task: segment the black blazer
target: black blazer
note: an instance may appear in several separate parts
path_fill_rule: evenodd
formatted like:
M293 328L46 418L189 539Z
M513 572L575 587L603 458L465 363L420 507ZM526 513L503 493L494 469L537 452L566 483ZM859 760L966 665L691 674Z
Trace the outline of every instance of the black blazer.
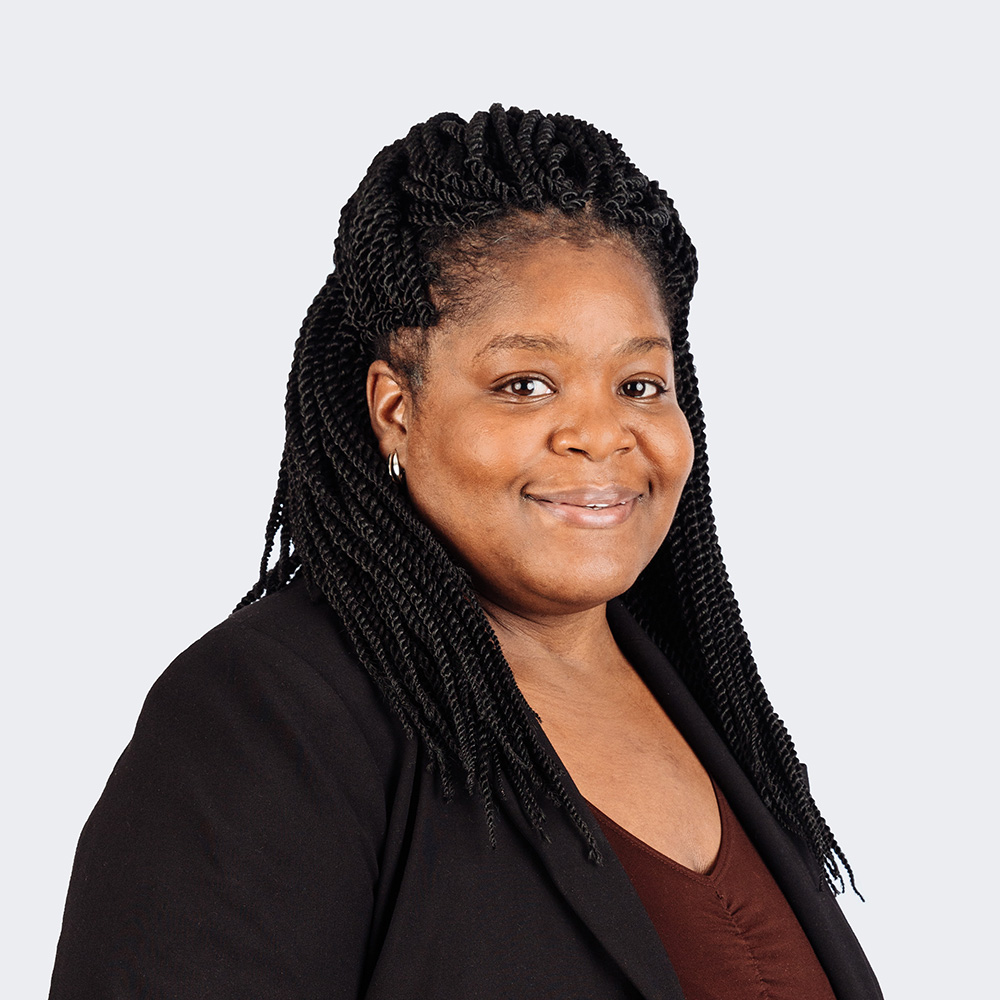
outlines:
M607 859L600 867L587 860L582 843L559 808L548 807L547 840L534 833L511 795L499 805L496 849L490 849L482 805L462 792L446 803L420 744L405 733L343 643L329 607L309 601L302 582L239 611L180 655L152 687L132 738L80 838L52 980L52 1000L122 998L360 998L391 1000L446 998L683 998L676 976L639 899L595 821L590 823ZM778 826L670 665L622 607L613 601L608 617L618 643L713 776L790 902L840 1000L873 1000L882 997L869 964L807 849ZM585 802L573 788L576 807L590 818Z

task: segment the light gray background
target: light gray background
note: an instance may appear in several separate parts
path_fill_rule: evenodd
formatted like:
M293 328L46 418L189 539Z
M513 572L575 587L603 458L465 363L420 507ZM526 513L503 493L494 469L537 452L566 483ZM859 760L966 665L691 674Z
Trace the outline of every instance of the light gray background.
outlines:
M5 512L4 821L4 980L10 996L45 995L76 838L132 728L146 691L173 656L225 616L252 581L280 454L284 384L300 319L327 274L339 210L379 148L439 109L468 114L495 101L584 116L617 135L634 160L673 194L702 259L690 330L704 391L720 538L764 678L808 765L817 799L855 866L867 905L847 896L844 905L890 997L986 996L986 958L994 933L994 712L995 444L997 167L988 65L995 58L984 3L860 3L415 3L360 11L332 3L114 2L25 4L2 34L5 153L3 195Z

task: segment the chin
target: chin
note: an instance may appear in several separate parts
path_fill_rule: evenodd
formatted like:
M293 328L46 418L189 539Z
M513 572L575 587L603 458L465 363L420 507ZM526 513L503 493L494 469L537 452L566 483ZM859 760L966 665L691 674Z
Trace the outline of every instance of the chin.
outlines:
M631 566L627 571L618 566L613 568L602 562L595 565L576 566L569 568L557 578L549 578L535 590L538 599L547 603L553 611L562 609L568 612L587 610L606 603L622 595L633 585L641 570Z

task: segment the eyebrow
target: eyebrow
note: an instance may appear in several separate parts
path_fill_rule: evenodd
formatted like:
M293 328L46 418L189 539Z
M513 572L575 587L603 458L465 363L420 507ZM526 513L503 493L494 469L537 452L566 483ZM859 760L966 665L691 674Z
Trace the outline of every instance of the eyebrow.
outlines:
M495 338L478 351L475 356L475 360L487 355L506 350L558 351L568 347L568 342L562 339L556 339L520 334L510 334Z
M551 338L521 334L510 334L495 338L478 351L475 357L476 360L484 356L506 350L518 350L558 352L568 350L570 346L569 342L562 338ZM671 352L672 348L669 338L657 336L651 337L632 337L615 349L614 354L620 356L646 353L651 350L662 349Z
M631 338L614 351L617 356L624 356L645 353L651 350L662 349L672 353L671 343L669 337L654 336L656 337L639 337Z

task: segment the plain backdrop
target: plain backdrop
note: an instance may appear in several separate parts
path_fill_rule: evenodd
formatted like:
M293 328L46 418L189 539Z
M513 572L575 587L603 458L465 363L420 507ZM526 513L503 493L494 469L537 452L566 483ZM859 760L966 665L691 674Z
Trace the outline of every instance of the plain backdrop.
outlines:
M45 996L77 837L132 729L147 689L173 657L227 615L254 579L282 444L284 383L301 317L328 272L339 212L377 150L441 109L468 116L495 101L584 117L616 135L635 162L673 195L702 261L689 329L702 387L720 540L766 685L809 767L814 794L855 868L866 904L849 895L842 902L890 997L986 996L994 920L995 565L997 183L992 28L985 3L860 2L446 3L348 5L298 2L36 3L7 16L0 55L4 99L3 214L4 651L3 682L5 996Z

